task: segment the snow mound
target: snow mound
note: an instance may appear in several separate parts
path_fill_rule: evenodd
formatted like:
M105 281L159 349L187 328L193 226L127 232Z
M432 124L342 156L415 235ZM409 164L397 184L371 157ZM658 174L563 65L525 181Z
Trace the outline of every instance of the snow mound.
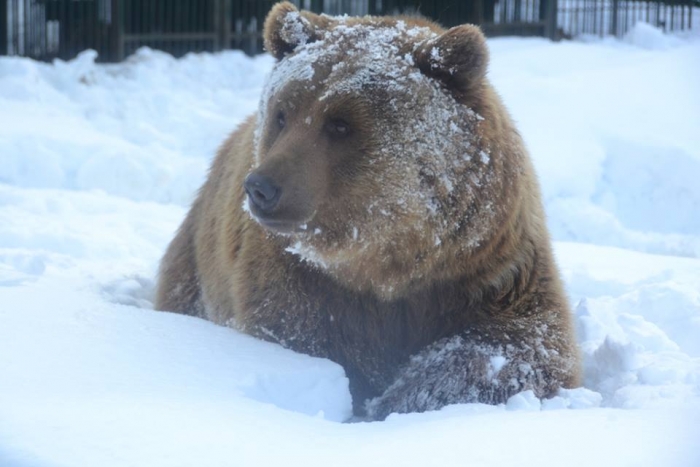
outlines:
M584 386L601 394L603 406L626 408L680 406L694 400L700 389L700 357L697 337L700 333L700 290L697 285L700 274L700 262L695 259L660 257L615 249L571 244L557 244L557 254L568 284L569 294L577 305L575 310L578 336L584 359Z
M542 406L541 400L537 398L532 390L527 390L510 397L506 403L506 409L512 411L518 410L531 411L539 411Z
M259 99L262 74L269 69L273 59L267 56L251 59L236 50L217 54L190 54L178 61L168 54L142 47L124 63L113 65L97 65L95 51L86 51L70 62L56 61L51 65L20 58L0 58L0 148L5 163L0 164L0 182L23 187L59 188L75 190L99 190L129 199L188 204L194 192L203 181L210 157L227 134L250 113Z
M662 50L677 46L683 42L679 39L671 35L664 34L663 30L653 26L645 22L637 22L624 36L623 41L629 44L649 50Z
M662 36L675 47L650 50L620 46L620 42L564 43L553 46L545 40L492 39L489 44L492 54L490 77L512 113L532 154L541 182L550 228L555 239L619 247L657 254L700 257L700 192L695 181L700 170L700 88L694 85L700 75L700 43L697 39ZM633 31L648 31L651 26L639 24Z
M199 319L111 304L100 298L98 291L84 292L74 291L72 282L48 276L30 286L0 288L0 301L7 306L0 309L0 318L4 324L0 332L3 351L0 360L4 383L0 387L0 398L13 404L0 407L0 417L8 424L32 404L44 408L43 417L51 417L51 411L71 409L78 413L89 408L91 403L115 401L133 408L156 401L167 402L175 407L202 403L211 406L249 405L253 401L335 421L345 421L352 413L347 379L341 367L329 361L298 354ZM61 401L60 407L52 407L57 399Z

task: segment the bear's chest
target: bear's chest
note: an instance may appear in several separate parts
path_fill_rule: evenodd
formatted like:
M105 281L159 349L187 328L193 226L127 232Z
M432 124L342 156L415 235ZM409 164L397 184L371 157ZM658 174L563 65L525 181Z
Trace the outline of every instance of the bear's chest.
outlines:
M301 276L278 285L257 303L248 305L256 312L247 314L245 331L258 337L276 342L295 351L330 359L342 365L350 379L353 396L367 398L383 391L393 380L397 371L409 358L427 345L468 326L470 313L466 302L452 297L452 292L445 290L426 291L407 298L388 302L379 299L371 294L363 294L350 291L326 277L317 274Z

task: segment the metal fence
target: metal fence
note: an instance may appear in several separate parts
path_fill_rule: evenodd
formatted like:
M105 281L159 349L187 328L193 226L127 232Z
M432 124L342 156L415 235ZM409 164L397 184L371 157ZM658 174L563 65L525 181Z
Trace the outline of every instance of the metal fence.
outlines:
M602 36L607 35L622 36L638 22L645 22L658 27L666 31L676 31L689 29L693 28L693 5L696 10L696 23L700 21L698 7L700 2L689 0L652 1L638 0L558 0L557 25L565 37L572 37L584 34Z
M44 60L56 58L69 59L87 48L96 50L101 61L111 62L120 61L140 47L147 46L163 50L177 56L196 51L216 51L230 48L241 49L250 54L260 53L262 49L261 30L265 16L276 0L0 0L0 54L19 55ZM700 7L700 0L453 0L295 0L298 6L318 13L359 15L374 14L418 13L436 20L446 26L467 23L479 24L488 35L537 35L555 39L583 34L622 35L639 19L669 30L678 30L693 27L693 4Z

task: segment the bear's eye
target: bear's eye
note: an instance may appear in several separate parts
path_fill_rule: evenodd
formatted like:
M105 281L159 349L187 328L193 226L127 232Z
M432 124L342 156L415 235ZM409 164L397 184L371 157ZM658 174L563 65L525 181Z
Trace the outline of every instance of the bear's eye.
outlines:
M349 124L345 121L341 119L335 119L330 121L326 125L327 131L334 135L339 136L347 136L350 132L350 128Z
M284 113L281 111L280 111L277 116L277 122L280 129L284 128L286 124L286 119Z

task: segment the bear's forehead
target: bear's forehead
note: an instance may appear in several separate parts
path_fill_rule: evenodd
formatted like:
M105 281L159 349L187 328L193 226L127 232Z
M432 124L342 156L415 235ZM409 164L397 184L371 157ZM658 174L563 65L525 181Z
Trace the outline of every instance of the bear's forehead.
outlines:
M376 17L354 18L346 16L334 16L322 15L324 26L313 25L297 11L286 13L279 33L288 43L297 45L297 52L304 50L320 57L331 57L340 55L361 53L376 57L380 57L388 53L395 53L400 49L415 49L424 41L436 37L437 33L428 27L409 20Z
M414 51L439 35L429 28L408 24L400 20L389 23L356 22L341 19L322 31L315 30L313 41L301 44L291 53L276 63L263 89L255 136L256 146L259 150L263 130L269 120L268 113L277 104L289 105L292 109L324 103L316 108L328 108L335 101L346 105L358 96L366 106L377 106L375 128L386 149L395 146L398 140L403 146L392 152L419 154L436 153L433 165L442 166L436 172L443 172L447 154L453 152L452 146L468 147L476 115L470 109L462 105L435 79L422 72L414 61ZM459 159L467 162L470 156L459 153ZM303 35L305 31L292 31Z
M318 55L331 58L361 56L369 60L401 55L413 52L418 46L426 40L436 37L437 34L428 28L407 24L402 19L392 23L382 22L372 22L350 23L347 18L337 18L328 29L318 31L318 40L307 44L306 47Z
M351 94L364 91L370 86L377 86L398 92L405 92L406 88L422 81L428 82L427 78L416 67L413 60L413 52L425 41L437 36L430 28L410 25L400 20L390 23L374 22L351 23L346 17L334 18L330 28L316 32L315 40L298 46L296 50L275 65L265 87L263 99L265 101L277 94L289 83L300 83L308 89L319 92L318 99L323 100L337 94Z

